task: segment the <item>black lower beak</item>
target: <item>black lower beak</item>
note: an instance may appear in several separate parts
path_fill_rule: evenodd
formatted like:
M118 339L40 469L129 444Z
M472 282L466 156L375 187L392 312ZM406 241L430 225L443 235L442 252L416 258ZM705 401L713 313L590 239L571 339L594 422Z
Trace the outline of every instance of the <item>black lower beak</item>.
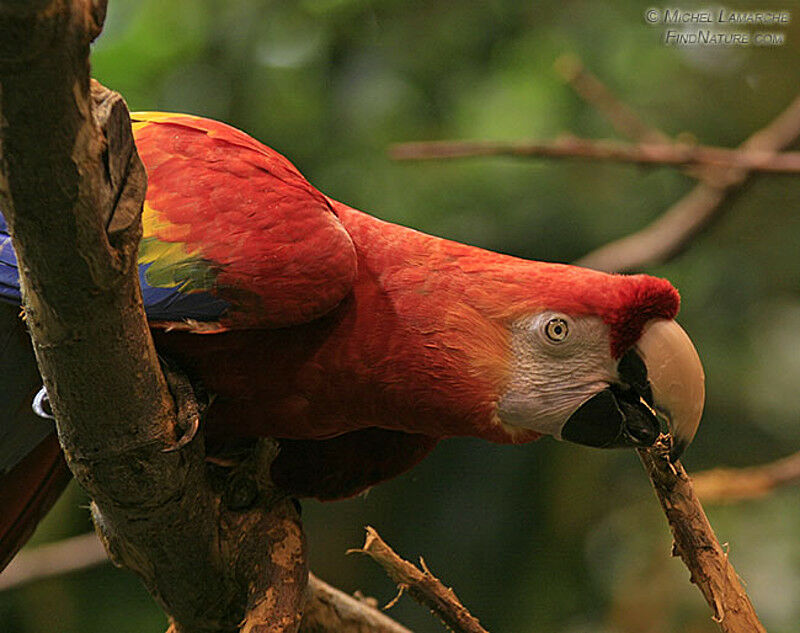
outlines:
M652 395L644 364L636 352L631 350L621 358L618 369L620 377L625 383L624 385L611 385L582 404L568 419L561 431L562 439L583 445L606 448L629 447L648 447L653 445L661 432L661 423L652 410L642 400L652 405Z
M583 445L606 448L635 447L648 447L654 444L660 433L660 422L646 406L639 401L634 402L615 386L611 386L589 399L572 414L562 429L562 439Z

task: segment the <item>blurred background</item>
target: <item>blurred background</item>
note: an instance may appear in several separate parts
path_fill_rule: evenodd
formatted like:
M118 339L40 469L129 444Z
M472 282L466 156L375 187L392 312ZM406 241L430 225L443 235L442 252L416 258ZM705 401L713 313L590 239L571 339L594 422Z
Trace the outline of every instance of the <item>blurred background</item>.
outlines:
M401 164L386 157L389 144L408 140L552 138L563 132L608 139L615 131L599 113L576 96L553 68L560 55L574 54L652 126L708 144L734 146L786 108L800 86L800 2L780 3L793 14L785 46L766 48L671 48L660 43L665 27L647 25L642 17L649 4L630 1L452 0L305 0L298 2L247 0L111 0L105 30L93 48L93 76L124 95L132 109L181 111L218 118L243 129L288 156L313 184L329 195L382 218L450 238L524 257L568 262L606 242L644 226L693 187L694 181L671 168L650 169L597 163L493 158ZM373 525L400 554L415 560L420 554L492 633L708 633L718 630L683 564L670 557L671 537L635 453L596 451L551 441L509 448L461 438L444 442L416 469L353 500L333 503L303 502L312 570L348 593L358 589L385 604L395 595L394 586L370 560L344 552L363 543L363 525ZM763 175L736 196L726 216L675 262L646 271L669 278L683 293L682 322L699 349L708 377L708 401L703 426L683 462L689 470L763 463L800 449L800 177ZM796 633L800 628L800 488L789 486L761 500L706 508L722 542L730 542L730 555L770 633ZM0 630L4 633L135 633L164 631L165 617L132 574L105 566L0 592ZM86 499L74 483L35 535L33 546L90 530ZM389 613L417 632L442 630L442 626L406 596ZM759 2L727 2L731 9L755 10Z

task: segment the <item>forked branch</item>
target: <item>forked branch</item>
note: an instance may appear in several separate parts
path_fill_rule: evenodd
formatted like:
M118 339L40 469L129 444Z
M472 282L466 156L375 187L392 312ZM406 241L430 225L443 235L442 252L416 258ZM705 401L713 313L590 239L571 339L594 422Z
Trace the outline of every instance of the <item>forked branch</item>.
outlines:
M693 189L643 229L605 245L579 259L575 264L606 271L622 272L637 271L652 265L668 261L684 251L691 242L723 214L732 194L740 189L755 173L747 168L722 168L718 166L693 172L702 180ZM752 135L740 146L740 150L747 152L778 152L796 141L800 133L800 95L787 108L766 126Z

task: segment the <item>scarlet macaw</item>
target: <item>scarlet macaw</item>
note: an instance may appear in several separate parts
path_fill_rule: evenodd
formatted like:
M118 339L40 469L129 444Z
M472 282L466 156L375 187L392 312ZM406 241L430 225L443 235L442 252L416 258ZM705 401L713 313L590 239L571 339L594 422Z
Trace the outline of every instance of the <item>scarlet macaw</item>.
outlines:
M523 443L548 435L596 447L651 446L665 416L675 439L671 458L676 459L695 434L703 408L704 380L699 358L687 335L674 320L680 303L677 291L665 280L643 275L611 275L567 265L527 261L434 237L361 213L318 192L283 156L234 128L211 120L180 114L142 113L132 115L135 140L149 177L139 257L140 284L156 347L213 396L203 424L210 438L269 436L280 438L281 449L271 469L274 481L296 495L332 499L350 496L415 465L442 437L475 436L502 443ZM0 568L7 562L63 488L68 476L50 426L33 416L29 403L41 384L21 322L16 318L20 297L16 261L5 224L0 222L0 297L16 305L0 328L2 418L0 428Z

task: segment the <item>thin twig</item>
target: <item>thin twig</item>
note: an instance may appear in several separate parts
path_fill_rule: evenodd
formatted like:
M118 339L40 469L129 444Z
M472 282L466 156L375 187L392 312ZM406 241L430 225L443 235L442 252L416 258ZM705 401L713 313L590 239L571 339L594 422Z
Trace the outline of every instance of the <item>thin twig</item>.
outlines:
M673 553L681 557L691 574L691 582L697 585L714 613L713 618L723 633L766 633L726 553L720 544L693 489L691 481L680 463L672 465L667 458L667 444L661 440L655 449L641 449L639 454L663 509L674 538Z
M597 77L587 70L580 59L576 55L568 54L558 58L555 63L555 69L577 94L601 113L609 120L619 134L637 142L665 144L672 142L670 137L656 128L649 126L626 104L618 99Z
M800 451L784 458L763 465L741 468L716 468L695 474L692 479L697 496L707 503L731 503L742 500L760 498L780 487L800 483Z
M393 581L406 590L415 600L431 609L454 633L487 633L477 620L458 599L452 589L446 587L426 569L423 571L411 563L398 556L373 528L367 526L365 543L362 549L349 550L350 552L367 554L382 567Z
M397 160L414 160L468 158L486 156L536 157L557 159L568 158L630 163L645 166L656 166L660 165L718 167L732 168L743 170L783 173L800 173L800 152L777 153L771 150L749 149L734 149L700 145L672 143L668 144L643 143L633 144L610 140L589 139L572 136L563 136L553 141L505 143L499 142L440 141L402 144L394 145L390 150L391 157Z

